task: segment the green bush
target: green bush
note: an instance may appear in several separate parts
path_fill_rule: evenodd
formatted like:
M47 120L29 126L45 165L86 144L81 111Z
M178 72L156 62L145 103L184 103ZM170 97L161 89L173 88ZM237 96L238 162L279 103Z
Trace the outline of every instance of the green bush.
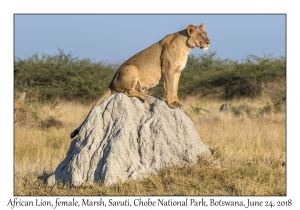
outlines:
M29 99L34 100L43 101L52 100L58 97L68 100L91 101L101 96L108 86L112 78L116 71L115 67L111 65L105 65L99 62L95 63L88 59L78 59L78 57L74 58L71 53L66 54L60 49L59 53L53 56L43 55L41 58L36 54L24 60L16 59L14 66L14 82L15 92L26 92Z
M71 53L66 54L60 48L58 53L52 56L48 55L44 55L40 56L36 54L25 59L16 58L14 62L14 84L15 92L26 92L27 100L49 101L57 98L61 98L67 100L75 100L85 102L90 102L95 100L102 95L111 81L118 67L116 64L106 64L99 62L93 62L89 59L80 59ZM261 83L271 81L286 77L286 61L285 57L275 58L269 55L262 58L252 55L250 55L242 62L233 61L229 59L221 59L216 57L216 53L201 54L200 56L190 55L187 62L185 70L182 72L179 84L178 98L183 98L190 94L210 95L218 98L229 99L237 97L255 97L261 94ZM149 90L150 94L163 97L165 92L162 81L158 86ZM273 103L280 105L282 99L279 101L274 100Z
M255 78L245 77L246 78L233 77L233 78L229 83L225 85L225 92L224 97L225 99L229 99L241 97L250 97L252 98L261 95L261 82Z

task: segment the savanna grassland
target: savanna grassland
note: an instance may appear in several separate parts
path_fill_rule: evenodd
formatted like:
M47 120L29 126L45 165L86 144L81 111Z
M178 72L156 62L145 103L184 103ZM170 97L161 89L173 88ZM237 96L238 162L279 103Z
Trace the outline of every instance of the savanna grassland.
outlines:
M213 153L212 157L199 159L198 163L190 166L177 166L165 168L143 180L137 180L106 186L96 182L81 189L59 184L53 187L47 187L45 180L55 170L57 166L64 158L71 142L69 138L70 132L84 120L93 103L103 92L108 85L118 65L94 63L87 59L80 60L60 50L57 55L51 56L44 55L40 57L35 55L25 60L16 59L14 76L15 80L14 127L14 195L21 195L278 195L286 195L286 73L285 58L273 58L269 55L262 58L250 55L241 63L227 59L223 60L216 58L216 53L190 57L180 80L179 93L185 113L191 118L203 142L209 146ZM152 95L162 96L163 90L163 84L150 91ZM220 112L219 107L225 103L231 104L227 110ZM22 92L26 92L26 99L22 98Z

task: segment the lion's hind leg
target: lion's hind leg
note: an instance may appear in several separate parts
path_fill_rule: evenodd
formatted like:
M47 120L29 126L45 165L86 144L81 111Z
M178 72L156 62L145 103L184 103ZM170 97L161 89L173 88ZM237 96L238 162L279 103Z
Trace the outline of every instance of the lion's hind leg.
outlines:
M128 96L131 97L136 97L144 100L148 98L150 96L147 94L147 90L145 91L140 91L139 80L139 75L138 68L134 65L125 65L119 69L117 75L114 79L112 84L114 89L118 92L122 92Z

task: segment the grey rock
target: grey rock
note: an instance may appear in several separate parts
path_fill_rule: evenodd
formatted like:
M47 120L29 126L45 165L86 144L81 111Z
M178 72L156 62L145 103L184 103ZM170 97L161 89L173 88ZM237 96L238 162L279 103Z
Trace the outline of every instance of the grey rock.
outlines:
M127 97L124 93L119 93L110 96L106 99L97 107L92 110L86 119L81 128L77 138L72 141L66 157L58 166L53 175L48 178L48 184L53 185L58 181L72 184L76 186L86 183L97 181L103 182L105 184L110 184L131 179L144 178L153 173L157 173L159 169L168 166L175 165L196 163L199 157L212 155L210 149L201 141L199 136L193 125L193 123L181 109L173 109L169 108L165 101L151 96L147 101L141 101L134 97Z

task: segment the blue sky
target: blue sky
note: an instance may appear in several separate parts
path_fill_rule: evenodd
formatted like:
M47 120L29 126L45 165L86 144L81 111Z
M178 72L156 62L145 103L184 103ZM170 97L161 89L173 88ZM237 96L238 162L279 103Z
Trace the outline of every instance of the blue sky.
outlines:
M93 61L99 61L109 63L122 63L133 55L160 40L166 35L186 28L190 24L199 25L203 22L206 27L205 29L211 41L209 51L204 52L199 49L195 49L191 52L196 55L209 52L216 52L218 57L241 61L246 58L249 53L260 57L271 54L275 57L286 55L286 15L282 14L248 15L239 14L227 15L200 15L196 14L180 15L103 15L96 14L88 15L24 15L14 14L14 50L15 56L23 59L36 53L40 55L44 54L51 55L58 53L59 47L67 53L71 52L80 58L89 58Z

